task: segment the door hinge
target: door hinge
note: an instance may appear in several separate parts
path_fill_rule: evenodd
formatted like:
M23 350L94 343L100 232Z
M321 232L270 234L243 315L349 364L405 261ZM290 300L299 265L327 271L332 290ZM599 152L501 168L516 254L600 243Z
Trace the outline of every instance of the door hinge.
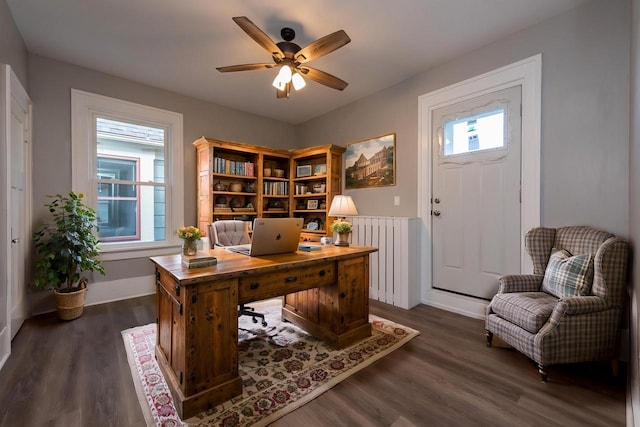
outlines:
M182 317L183 313L183 304L181 303L179 303L179 313Z
M180 371L179 377L179 381L182 386L183 383L183 371Z

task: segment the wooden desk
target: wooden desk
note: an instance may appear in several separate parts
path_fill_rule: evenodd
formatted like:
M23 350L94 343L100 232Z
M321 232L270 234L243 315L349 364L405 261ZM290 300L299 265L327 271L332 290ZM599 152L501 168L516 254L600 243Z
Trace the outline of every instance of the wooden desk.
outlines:
M218 265L190 270L181 266L181 255L151 257L156 269L158 330L157 334L156 357L171 391L177 411L183 420L242 393L242 382L238 373L237 312L238 304L285 295L281 316L339 349L371 334L371 326L368 320L369 254L378 249L371 247L346 247L324 246L322 250L260 257L253 257L232 253L223 249L213 249L208 252L218 258Z

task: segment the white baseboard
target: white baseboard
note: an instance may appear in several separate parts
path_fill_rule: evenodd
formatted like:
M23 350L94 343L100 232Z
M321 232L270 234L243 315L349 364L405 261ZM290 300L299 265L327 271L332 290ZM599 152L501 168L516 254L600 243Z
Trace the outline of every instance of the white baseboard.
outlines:
M428 289L423 294L422 303L428 305L441 309L449 311L469 317L480 319L485 319L485 310L488 303L487 301L433 289Z
M89 306L154 294L156 291L154 275L145 276L118 280L107 282L101 282L93 283L88 286L88 290L86 296L85 306Z
M154 275L145 276L102 282L89 283L85 302L85 306L101 304L154 294L156 292ZM56 311L53 295L49 295L43 296L40 292L38 301L33 300L32 307L32 315L36 315Z
M9 333L9 328L5 325L0 333L0 370L4 366L10 355L11 351L11 347Z

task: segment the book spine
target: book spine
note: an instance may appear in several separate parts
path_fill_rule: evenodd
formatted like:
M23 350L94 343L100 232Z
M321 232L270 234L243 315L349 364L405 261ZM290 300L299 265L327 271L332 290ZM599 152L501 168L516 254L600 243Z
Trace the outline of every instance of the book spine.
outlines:
M190 262L192 263L187 262L183 262L184 266L190 269L194 268L198 268L210 266L218 264L217 263L217 261L213 260L214 261L210 261Z

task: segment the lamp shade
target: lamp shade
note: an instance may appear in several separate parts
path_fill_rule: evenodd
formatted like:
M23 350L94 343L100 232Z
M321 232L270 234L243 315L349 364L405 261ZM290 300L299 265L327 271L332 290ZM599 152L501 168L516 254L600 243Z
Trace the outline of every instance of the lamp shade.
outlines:
M354 216L358 214L355 204L350 196L341 195L337 195L333 198L328 215L330 216L337 217Z

